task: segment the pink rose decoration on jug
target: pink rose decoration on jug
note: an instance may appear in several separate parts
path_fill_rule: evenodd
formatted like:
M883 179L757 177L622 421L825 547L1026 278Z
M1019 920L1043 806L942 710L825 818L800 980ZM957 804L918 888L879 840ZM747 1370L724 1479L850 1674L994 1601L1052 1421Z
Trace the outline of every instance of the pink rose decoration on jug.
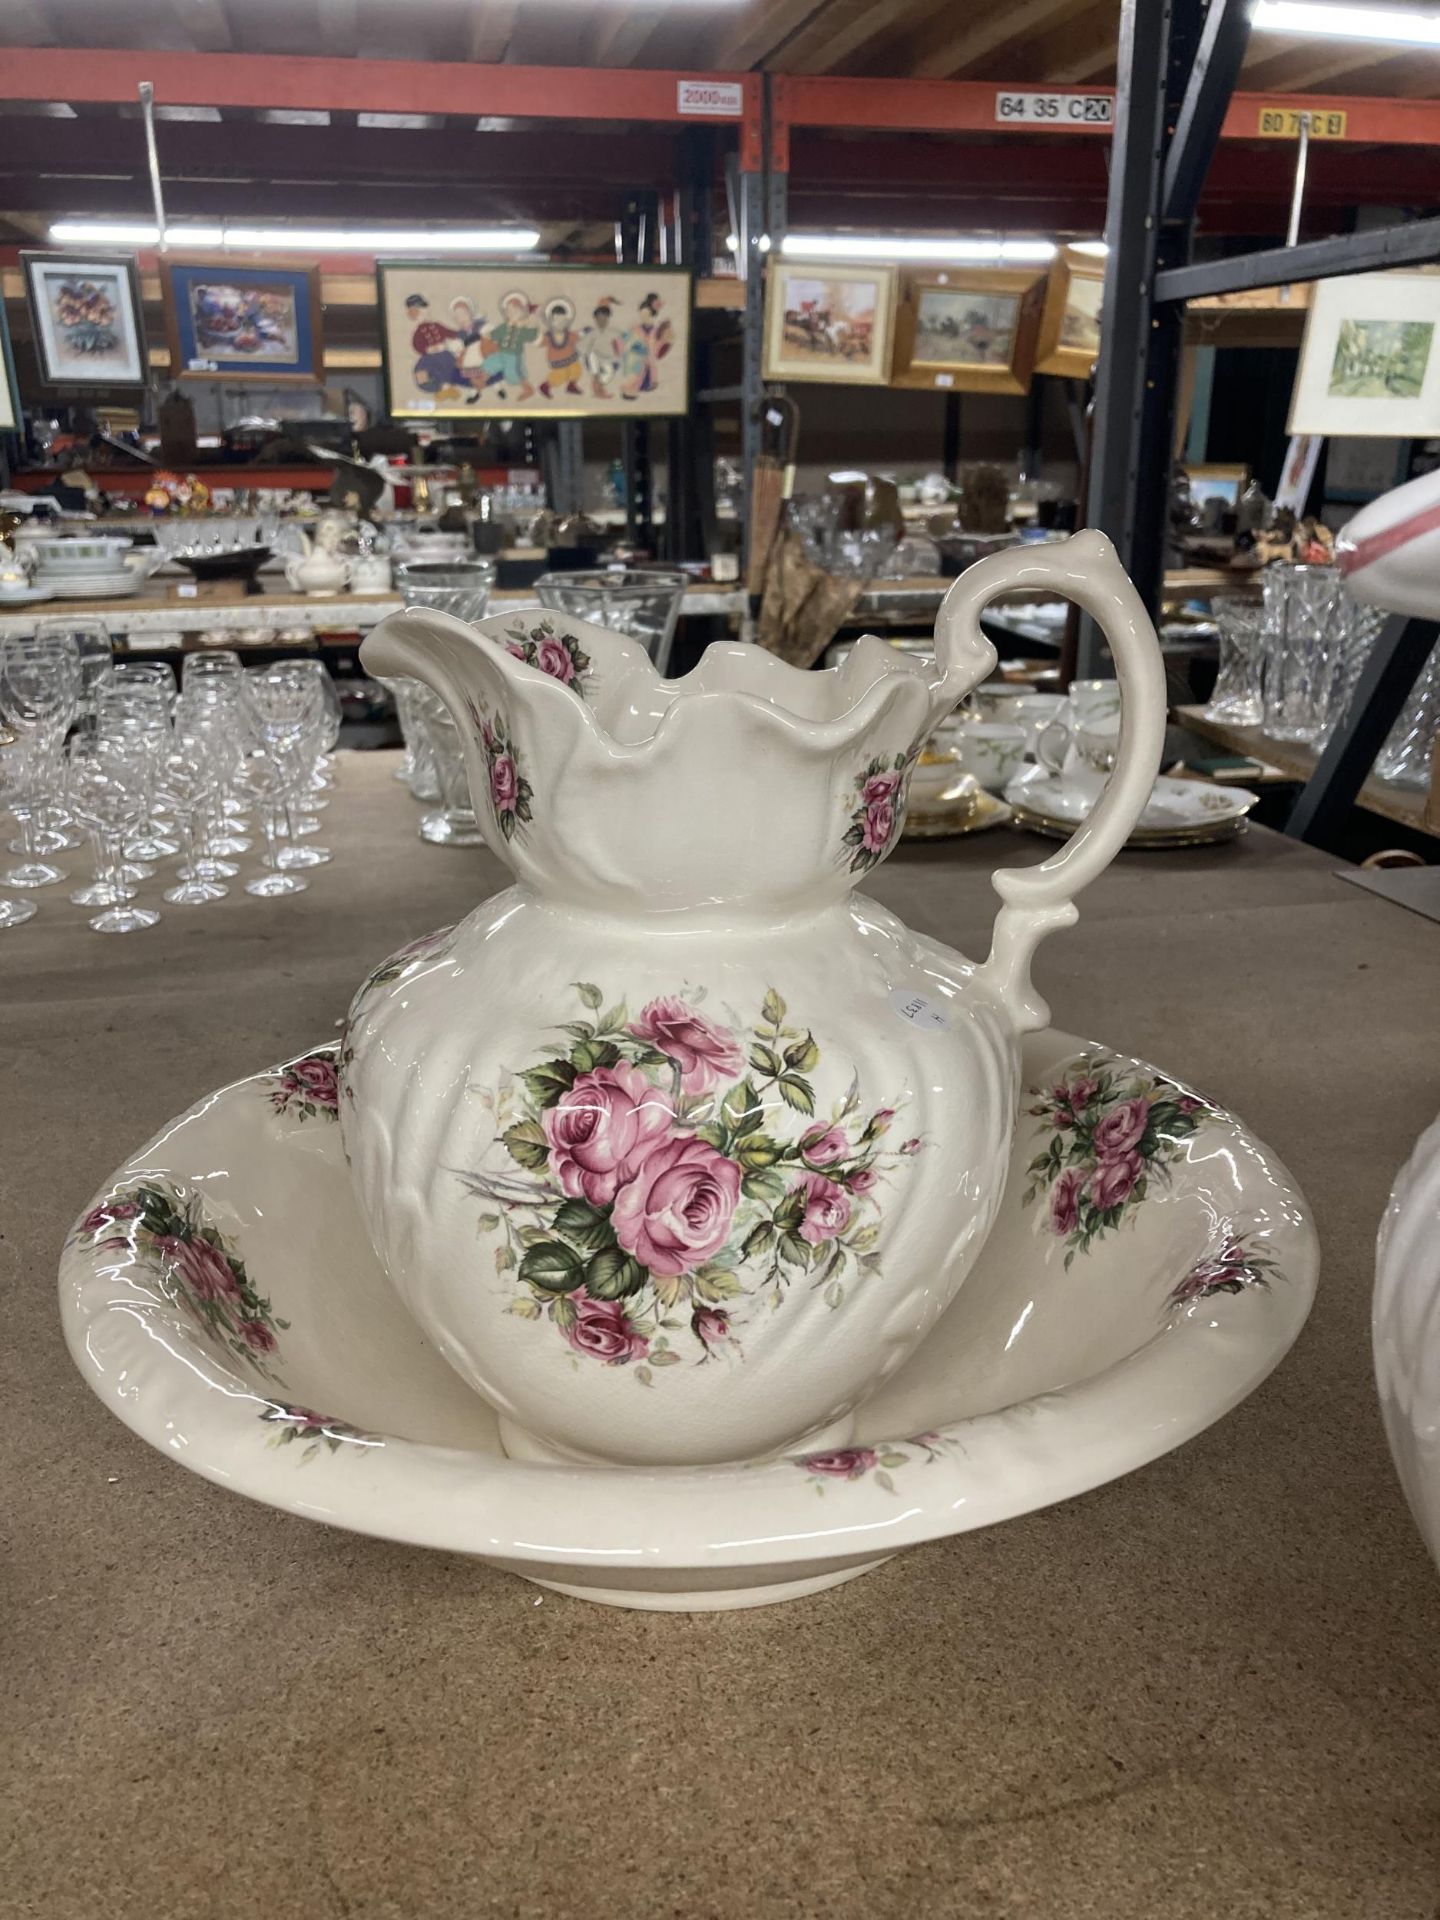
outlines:
M625 1368L647 1387L658 1369L741 1358L749 1313L777 1307L796 1283L820 1287L830 1308L840 1308L850 1286L871 1284L879 1269L883 1187L903 1156L882 1146L897 1103L863 1114L857 1080L824 1120L815 1120L821 1049L810 1028L791 1023L785 1000L771 988L749 1029L679 993L651 997L632 1020L624 1001L606 1008L600 988L583 981L575 989L589 1017L564 1023L561 1042L485 1098L496 1117L496 1146L483 1164L459 1175L484 1208L478 1224L512 1316L553 1324L577 1357Z
M499 829L506 840L512 840L533 818L533 789L525 776L502 715L492 713L482 705L469 699L466 708L478 732L488 778L490 797Z
M568 686L583 698L582 678L591 666L590 656L573 636L560 633L549 618L543 618L528 628L522 624L506 629L505 648L514 657Z
M1064 1266L1088 1251L1094 1239L1118 1227L1145 1193L1150 1180L1170 1181L1170 1170L1210 1111L1205 1103L1158 1076L1126 1084L1107 1055L1083 1055L1062 1078L1046 1088L1032 1088L1028 1115L1038 1122L1042 1144L1029 1165L1024 1204L1048 1200L1048 1228L1065 1246Z
M620 1302L590 1299L582 1287L573 1295L574 1317L565 1330L565 1336L576 1350L612 1365L621 1365L644 1357L648 1350L648 1341L634 1329Z
M801 1238L814 1245L833 1238L844 1229L850 1217L851 1203L844 1189L820 1175L806 1174L793 1191L800 1201L802 1212L797 1231Z
M688 1094L707 1094L721 1078L733 1077L743 1067L743 1053L732 1035L676 997L669 996L651 1001L628 1030L634 1037L649 1042L656 1050L674 1062L679 1071L681 1091Z
M739 1195L740 1167L697 1136L676 1135L650 1152L631 1181L617 1195L611 1222L619 1245L656 1276L669 1277L693 1271L726 1243Z
M903 822L909 776L915 755L897 754L885 759L872 759L854 781L855 804L842 840L842 853L851 871L865 871L879 862L893 846Z
M602 1206L612 1203L620 1186L633 1179L654 1147L669 1135L674 1113L665 1098L637 1068L621 1065L582 1075L544 1115L542 1123L550 1151L550 1167L565 1194Z

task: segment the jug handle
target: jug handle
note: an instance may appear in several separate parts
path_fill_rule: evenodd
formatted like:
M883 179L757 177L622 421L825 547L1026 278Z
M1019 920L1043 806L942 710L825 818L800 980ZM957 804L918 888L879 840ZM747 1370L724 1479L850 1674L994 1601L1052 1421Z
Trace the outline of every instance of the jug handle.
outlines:
M1116 763L1096 807L1057 852L1036 866L996 870L992 882L1003 903L996 919L990 955L973 977L973 984L1000 1004L1017 1032L1035 1031L1049 1023L1049 1009L1030 984L1030 959L1043 936L1078 919L1073 897L1100 874L1125 844L1150 795L1163 750L1167 708L1163 659L1155 631L1142 602L1106 535L1091 529L1050 547L1000 552L966 570L948 596L941 615L977 635L979 610L1002 591L1037 585L1078 603L1100 624L1114 657L1121 695L1121 725Z

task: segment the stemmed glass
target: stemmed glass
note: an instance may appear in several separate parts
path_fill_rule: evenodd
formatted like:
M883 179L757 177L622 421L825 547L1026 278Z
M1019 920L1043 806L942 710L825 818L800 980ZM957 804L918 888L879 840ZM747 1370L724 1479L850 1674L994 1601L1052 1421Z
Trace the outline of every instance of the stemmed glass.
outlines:
M239 758L235 776L237 791L255 806L260 818L268 849L266 864L276 869L246 883L245 892L262 898L304 891L307 883L288 871L279 870L279 825L290 771L285 764L285 752L256 744L246 749Z
M179 852L179 844L169 835L169 822L155 804L155 771L169 735L169 722L176 689L173 673L165 663L129 663L116 667L97 695L97 709L102 732L122 720L144 748L147 770L146 797L141 819L125 850L129 859L148 862L167 858Z
M118 879L125 839L142 818L147 807L151 782L147 752L135 740L100 735L79 735L71 745L68 788L70 804L76 818L96 835L100 849L99 879L115 882L118 899L106 910L89 921L95 931L125 933L154 925L160 917L156 910L133 906Z
M23 744L16 735L6 733L0 740L0 807L8 806L18 796L26 791L28 777L22 766L26 750ZM0 929L16 926L33 917L37 907L32 900L18 900L0 899Z
M225 897L229 889L209 872L199 856L198 824L218 791L223 770L212 749L213 742L201 734L180 734L173 738L158 767L157 790L163 804L175 814L181 824L188 862L180 871L180 883L163 894L167 902L180 905L205 904Z
M73 644L77 661L78 685L76 720L80 726L93 731L96 724L96 693L99 686L108 679L114 667L113 651L109 631L103 622L93 619L57 617L37 620L34 629L35 640Z
M279 848L272 844L265 863L281 869L316 866L332 858L328 849L298 846L295 828L295 807L302 787L308 782L325 725L319 687L302 662L290 662L250 670L245 677L245 699L252 729L259 743L275 757L280 774L278 811L289 845Z
M21 865L2 876L5 885L28 888L54 884L66 877L64 871L40 857L42 852L67 843L63 833L41 843L42 812L53 797L60 770L60 749L75 709L78 676L74 648L17 637L0 643L0 714L20 738L21 754L11 808L20 826Z

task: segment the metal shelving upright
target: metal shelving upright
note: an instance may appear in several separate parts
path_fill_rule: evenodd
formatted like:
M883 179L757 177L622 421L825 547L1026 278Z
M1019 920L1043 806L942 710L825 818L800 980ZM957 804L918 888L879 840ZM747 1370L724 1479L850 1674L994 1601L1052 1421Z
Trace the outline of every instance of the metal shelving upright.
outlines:
M1094 449L1086 519L1109 534L1152 613L1159 612L1183 309L1188 299L1440 260L1440 218L1200 262L1191 261L1195 213L1249 38L1250 0L1122 0L1103 306L1106 319L1097 374ZM1325 843L1344 820L1440 631L1435 622L1395 615L1385 625L1343 716L1295 805L1286 830L1298 838ZM1099 636L1088 626L1081 640L1078 671L1085 675L1099 664Z

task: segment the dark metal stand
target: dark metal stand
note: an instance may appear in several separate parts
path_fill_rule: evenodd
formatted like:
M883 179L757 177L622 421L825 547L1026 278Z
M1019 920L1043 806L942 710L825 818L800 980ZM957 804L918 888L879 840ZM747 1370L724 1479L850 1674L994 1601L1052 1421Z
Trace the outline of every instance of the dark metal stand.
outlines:
M1114 141L1106 231L1109 245L1086 523L1108 532L1152 615L1160 604L1183 307L1188 299L1440 259L1440 220L1435 219L1191 264L1195 212L1250 32L1247 0L1122 0ZM1434 623L1396 618L1384 630L1345 714L1294 809L1286 831L1314 843L1335 836L1436 639ZM1087 620L1078 640L1078 672L1092 675L1103 665L1099 635Z
M1285 831L1294 837L1323 845L1334 840L1371 770L1375 757L1400 713L1440 633L1436 622L1396 615L1387 622L1359 678L1345 716L1337 726L1290 815Z

